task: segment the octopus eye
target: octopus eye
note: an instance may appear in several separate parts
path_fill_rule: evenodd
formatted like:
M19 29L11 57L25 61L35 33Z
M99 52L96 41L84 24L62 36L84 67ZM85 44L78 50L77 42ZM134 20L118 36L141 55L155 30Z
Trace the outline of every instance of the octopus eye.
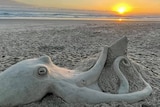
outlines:
M47 74L47 69L44 67L40 67L38 70L38 75L42 76Z

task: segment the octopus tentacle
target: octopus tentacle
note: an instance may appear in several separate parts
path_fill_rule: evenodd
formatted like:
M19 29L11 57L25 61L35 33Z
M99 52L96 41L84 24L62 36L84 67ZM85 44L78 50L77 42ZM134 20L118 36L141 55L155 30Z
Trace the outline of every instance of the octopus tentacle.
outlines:
M54 84L54 89L53 89L56 94L64 99L66 102L71 103L90 103L94 104L98 103L102 103L106 102L106 103L114 101L124 101L129 103L133 103L141 100L146 98L147 97L151 94L152 90L151 86L144 80L140 74L141 73L138 73L141 80L143 80L143 81L146 86L143 90L135 92L124 94L110 94L98 91L84 87L82 87L80 88L72 84L65 82L58 81L58 83ZM64 86L63 87L63 88L60 87ZM67 89L67 93L66 91Z
M124 56L118 56L120 57L116 58L113 64L113 68L120 80L120 86L118 92L120 94L128 93L129 91L129 85L128 81L121 71L119 65L121 61L125 66L130 66L130 63L128 59Z
M66 102L71 103L90 103L94 104L98 103L102 103L106 102L106 103L114 101L125 101L129 103L133 103L141 100L146 98L147 97L151 94L152 90L151 86L142 78L141 74L137 71L138 74L140 79L143 81L146 86L143 90L135 92L130 93L112 94L105 93L98 90L91 89L87 87L81 87L71 84L68 83L63 81L64 82L61 82L54 84L54 89L53 89L56 94L64 99ZM121 85L120 89L119 90L120 92L124 91L122 90L124 87L125 92L129 90L128 87L128 82L124 75L122 73L119 68L119 65L120 61L124 61L121 63L123 63L127 66L132 66L128 59L126 57L122 56L119 56L114 62L114 66L117 74L118 74L122 81L121 83L125 85ZM67 94L66 92L65 90L67 90ZM137 69L135 68L134 68L135 70ZM63 88L60 87L64 86L63 87Z
M91 85L93 83L98 80L98 79L105 64L107 56L108 49L107 45L106 47L104 47L95 65L89 70L83 73L79 74L79 75L74 77L75 80L77 85L78 86L80 87L87 86Z

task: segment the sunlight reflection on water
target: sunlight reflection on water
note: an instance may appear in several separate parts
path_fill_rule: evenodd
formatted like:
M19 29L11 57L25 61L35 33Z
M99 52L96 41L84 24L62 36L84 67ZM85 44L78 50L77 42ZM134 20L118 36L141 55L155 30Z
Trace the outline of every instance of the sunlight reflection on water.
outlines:
M160 21L160 18L59 18L45 17L0 17L0 19L30 19L45 20L98 20L113 21L123 22L126 21Z

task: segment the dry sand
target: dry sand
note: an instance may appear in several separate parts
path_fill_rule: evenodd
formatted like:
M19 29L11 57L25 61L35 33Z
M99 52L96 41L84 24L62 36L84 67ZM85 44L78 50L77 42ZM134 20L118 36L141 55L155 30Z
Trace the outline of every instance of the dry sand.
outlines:
M113 102L108 104L103 103L103 104L92 105L90 104L68 104L63 101L59 98L54 95L48 95L40 101L36 102L23 106L24 107L70 107L74 106L83 107L160 107L160 52L160 22L119 22L97 21L69 21L61 20L57 21L49 20L2 20L1 18L0 23L0 71L4 71L8 67L22 60L35 57L38 57L44 54L49 55L52 59L54 63L60 66L65 67L72 69L77 67L78 64L83 60L87 58L93 58L97 56L99 52L99 48L105 45L111 45L115 41L123 36L127 36L129 40L128 49L128 55L131 59L140 64L146 67L145 75L147 79L146 81L150 83L154 91L151 96L144 100L137 103L131 104L127 104L126 102L118 103ZM93 59L92 63L95 63Z

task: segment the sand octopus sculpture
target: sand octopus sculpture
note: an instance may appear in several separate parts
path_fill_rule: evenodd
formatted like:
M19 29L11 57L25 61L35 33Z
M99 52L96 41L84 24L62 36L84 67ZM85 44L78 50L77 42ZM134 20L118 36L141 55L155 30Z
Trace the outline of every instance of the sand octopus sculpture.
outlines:
M39 58L32 59L28 59L17 63L17 64L13 65L0 74L0 106L4 107L21 105L26 104L40 100L48 93L53 93L60 97L65 101L69 103L93 103L91 104L100 103L106 103L116 101L116 102L123 101L130 103L137 102L144 99L150 95L152 91L151 87L142 77L139 70L137 68L128 58L126 55L126 49L125 49L127 42L127 38L123 37L111 46L105 46L102 50L100 55L94 66L89 69L89 70L85 72L81 72L76 70L71 70L64 68L59 67L53 64L49 56L43 56ZM119 87L116 94L103 92L101 88L98 83L101 74L105 67L112 67L114 72L115 72L119 79ZM141 90L134 92L129 92L129 83L122 71L124 67L129 67L133 68L139 77L138 78L144 83L145 87ZM124 66L121 70L120 67L122 65Z

